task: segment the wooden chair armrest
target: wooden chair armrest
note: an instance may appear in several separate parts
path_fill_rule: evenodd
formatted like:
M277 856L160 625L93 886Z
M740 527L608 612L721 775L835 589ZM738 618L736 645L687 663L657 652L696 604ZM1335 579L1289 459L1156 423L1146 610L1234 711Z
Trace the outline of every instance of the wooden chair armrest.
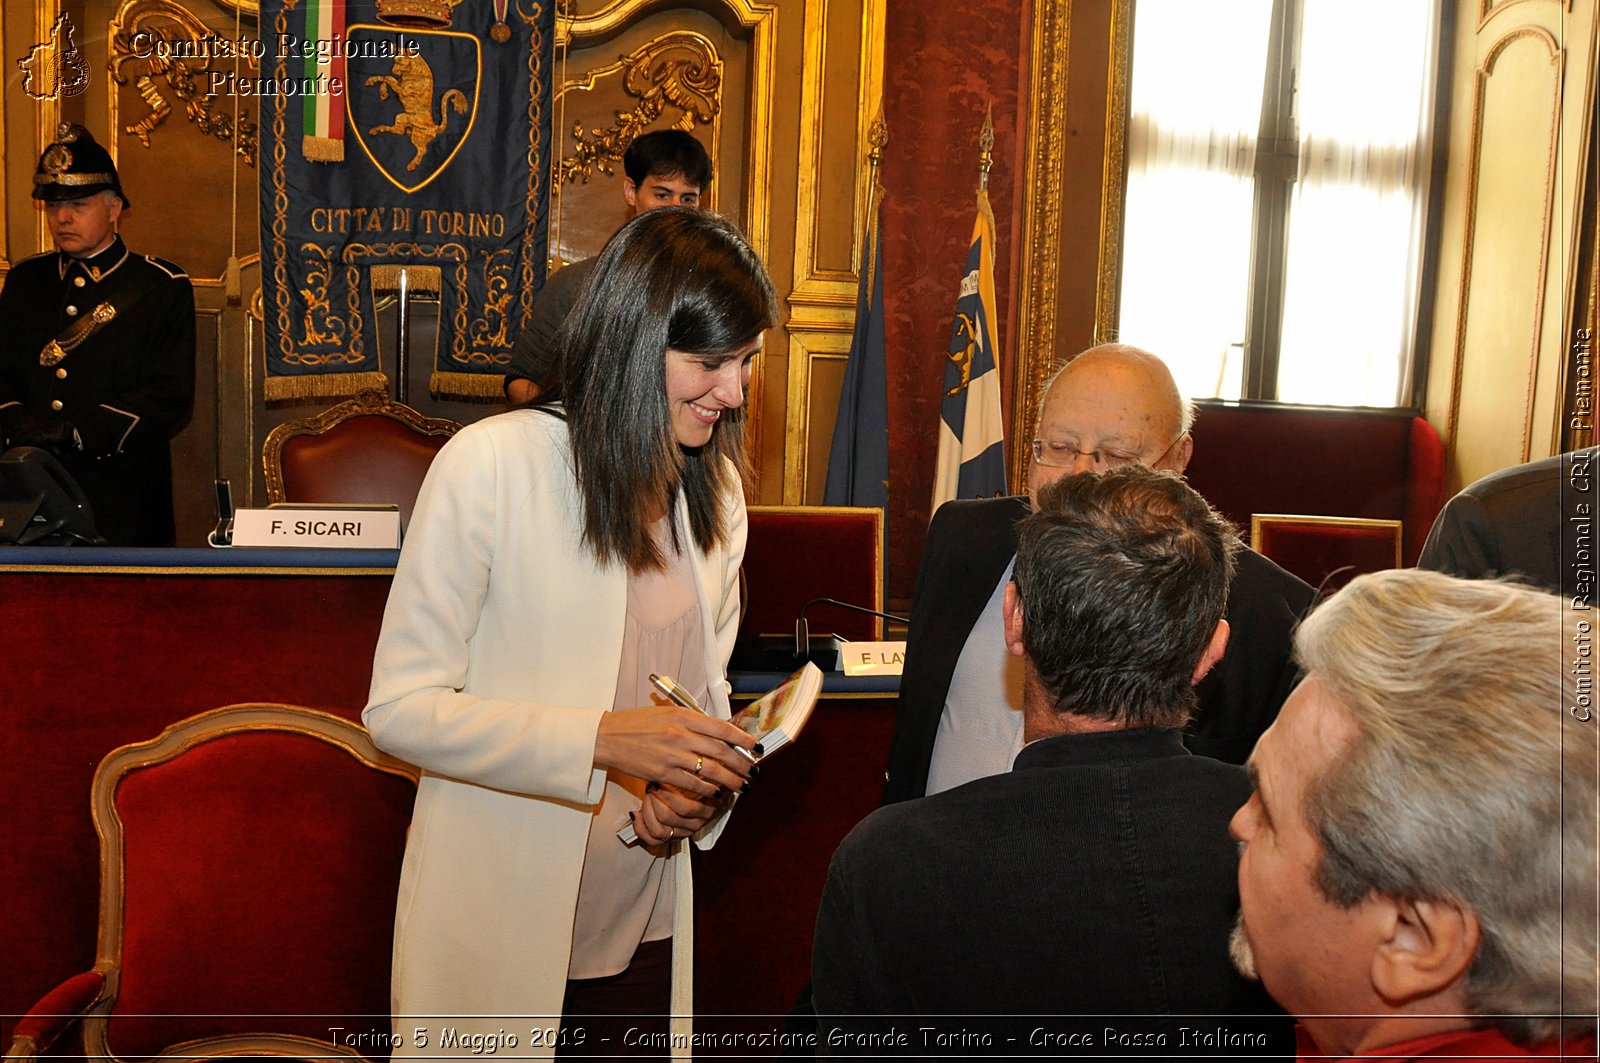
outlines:
M16 1024L11 1044L6 1049L4 1058L7 1062L36 1059L64 1034L81 1021L100 1000L105 986L105 975L99 971L88 971L76 975L61 983L38 1001Z

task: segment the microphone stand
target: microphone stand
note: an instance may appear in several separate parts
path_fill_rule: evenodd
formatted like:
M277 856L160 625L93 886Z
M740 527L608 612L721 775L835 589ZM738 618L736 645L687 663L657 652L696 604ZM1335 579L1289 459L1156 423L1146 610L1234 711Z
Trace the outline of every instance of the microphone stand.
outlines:
M880 611L826 597L818 597L810 600L803 605L798 613L795 627L795 657L799 659L809 657L809 629L805 613L813 605L824 604L874 616L904 624L909 624L909 619Z

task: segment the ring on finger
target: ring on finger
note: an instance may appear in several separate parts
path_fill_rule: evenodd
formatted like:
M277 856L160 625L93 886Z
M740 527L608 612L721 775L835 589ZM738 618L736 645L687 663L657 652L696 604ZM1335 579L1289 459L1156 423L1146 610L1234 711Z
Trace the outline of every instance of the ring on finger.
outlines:
M697 756L694 768L693 768L692 773L697 776L701 775L703 767L703 757Z

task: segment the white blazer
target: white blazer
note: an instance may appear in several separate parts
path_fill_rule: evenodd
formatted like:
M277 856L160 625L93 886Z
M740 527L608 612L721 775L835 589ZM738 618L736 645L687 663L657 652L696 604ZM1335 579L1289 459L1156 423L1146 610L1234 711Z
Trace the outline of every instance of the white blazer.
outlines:
M541 1054L534 1029L561 1016L578 888L593 807L603 795L604 773L592 764L599 720L614 702L626 611L626 566L598 564L581 540L581 508L565 423L545 411L518 410L465 427L438 453L422 488L386 606L364 721L378 747L423 769L403 868L396 913L392 1001L397 1054L450 1055L449 1035L505 1032L517 1037L517 1054ZM730 715L725 670L738 623L737 577L748 523L742 494L735 489L724 506L728 546L691 557L705 626L705 656L714 714ZM687 1033L692 1009L692 894L687 853L672 856L675 879L673 994L674 1032ZM708 847L726 820L723 816L695 839ZM548 1022L515 1020L515 1016L547 1016Z

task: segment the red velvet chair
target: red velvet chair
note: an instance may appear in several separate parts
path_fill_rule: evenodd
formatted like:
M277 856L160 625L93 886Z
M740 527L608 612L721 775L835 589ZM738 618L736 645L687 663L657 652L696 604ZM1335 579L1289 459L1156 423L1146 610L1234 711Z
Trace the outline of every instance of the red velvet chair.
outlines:
M408 524L421 483L437 451L462 426L448 419L431 418L378 392L365 393L308 418L282 423L269 433L262 452L268 502L398 504L403 525Z
M883 611L883 510L871 507L819 506L750 506L747 548L742 570L746 603L740 627L740 640L759 634L792 634L800 608L813 598L826 597L875 610ZM852 640L880 639L881 620L868 615L819 603L806 612L811 630L816 633L833 633Z
M159 1056L387 1057L390 953L398 876L415 793L416 770L378 752L359 725L310 708L251 704L216 709L173 725L155 739L115 749L98 766L92 788L92 812L100 840L101 893L96 966L53 989L18 1022L6 1059L34 1059L71 1031L82 1036L66 1053L105 1060Z
M1251 547L1326 594L1338 589L1359 575L1402 566L1403 521L1396 520L1281 514L1253 514L1251 528Z
M1309 514L1403 521L1402 564L1414 565L1444 500L1444 448L1440 436L1428 422L1406 410L1343 409L1201 400L1193 432L1195 449L1185 477L1210 503L1242 529L1255 514Z

